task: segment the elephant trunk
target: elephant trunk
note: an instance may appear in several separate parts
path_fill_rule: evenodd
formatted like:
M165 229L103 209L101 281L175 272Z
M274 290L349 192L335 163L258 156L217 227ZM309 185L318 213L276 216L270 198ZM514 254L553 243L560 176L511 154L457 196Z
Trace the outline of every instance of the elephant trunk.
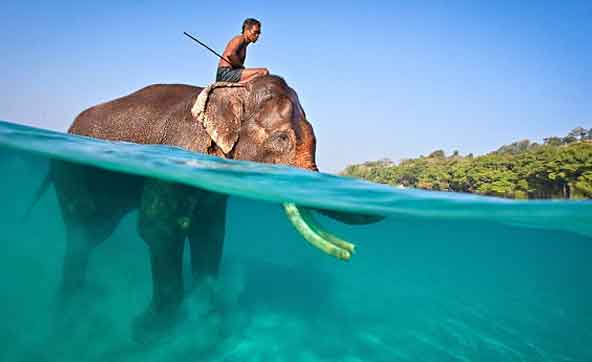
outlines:
M298 130L301 142L297 145L296 160L296 166L317 172L319 171L316 165L315 159L316 141L313 129L309 122L303 119ZM337 221L350 225L364 225L374 223L383 220L384 216L360 214L356 214L327 210L315 209L315 211L319 212Z
M323 229L313 216L312 209L341 222L352 225L362 225L377 222L385 217L370 215L359 215L328 210L304 208L291 203L286 203L283 206L289 220L301 235L314 246L327 254L342 260L349 260L355 251L355 245L339 238ZM302 120L298 129L300 142L297 145L295 162L295 166L317 172L319 171L316 165L315 158L316 141L312 127L306 120Z
M303 119L300 123L300 127L297 129L299 141L297 144L296 149L295 166L313 171L318 171L315 159L316 141L313 129L309 122Z

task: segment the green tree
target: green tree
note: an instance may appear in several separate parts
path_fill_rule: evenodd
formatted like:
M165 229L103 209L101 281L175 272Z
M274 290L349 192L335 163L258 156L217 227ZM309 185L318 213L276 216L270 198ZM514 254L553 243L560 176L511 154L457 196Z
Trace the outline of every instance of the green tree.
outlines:
M576 127L568 133L568 137L570 137L580 141L586 138L588 131L585 129L581 127Z
M429 156L403 160L396 164L389 160L381 160L348 166L341 174L362 178L381 183L441 191L468 192L510 198L592 198L592 142L587 141L563 143L563 139L556 137L546 138L543 145L534 144L529 141L521 141L502 147L496 151L479 157L468 155L464 157L457 152L447 158L442 150L433 151Z
M445 158L445 152L442 150L435 150L437 151L433 151L428 157L429 158Z

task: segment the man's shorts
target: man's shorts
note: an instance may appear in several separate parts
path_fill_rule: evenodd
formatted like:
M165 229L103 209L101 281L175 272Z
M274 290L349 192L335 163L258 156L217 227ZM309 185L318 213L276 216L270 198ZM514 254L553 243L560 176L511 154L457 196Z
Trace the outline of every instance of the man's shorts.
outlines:
M243 69L237 68L234 69L230 67L219 67L217 70L216 79L217 83L218 81L233 82L239 82L241 78L242 70Z

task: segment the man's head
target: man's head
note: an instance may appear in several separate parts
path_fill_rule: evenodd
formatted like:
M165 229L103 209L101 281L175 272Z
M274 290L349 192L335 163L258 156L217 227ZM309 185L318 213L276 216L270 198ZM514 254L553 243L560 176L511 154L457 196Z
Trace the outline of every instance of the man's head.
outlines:
M258 38L261 33L261 23L257 20L253 18L248 18L243 22L242 29L242 33L246 38L249 42L256 42Z

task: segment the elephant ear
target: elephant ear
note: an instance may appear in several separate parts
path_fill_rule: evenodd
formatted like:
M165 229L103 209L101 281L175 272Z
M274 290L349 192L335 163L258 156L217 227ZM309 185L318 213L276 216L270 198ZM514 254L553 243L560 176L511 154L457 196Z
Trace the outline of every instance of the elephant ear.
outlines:
M226 155L230 153L238 139L240 131L242 117L244 112L244 104L246 97L247 91L243 85L235 83L223 82L218 82L209 86L200 93L191 111L193 116L202 124L213 141Z

